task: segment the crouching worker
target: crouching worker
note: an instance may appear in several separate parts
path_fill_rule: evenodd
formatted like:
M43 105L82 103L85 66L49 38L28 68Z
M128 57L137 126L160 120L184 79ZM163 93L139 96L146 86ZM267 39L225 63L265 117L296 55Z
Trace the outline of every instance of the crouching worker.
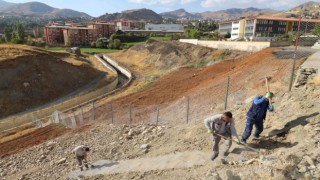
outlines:
M81 171L83 171L83 164L87 169L89 168L88 164L92 165L90 166L93 167L95 166L93 165L89 163L88 163L87 158L87 154L90 150L90 148L84 145L80 145L76 147L73 151L73 152L75 155L79 165Z
M219 153L219 143L222 137L224 137L225 141L224 145L223 154L222 160L224 160L227 155L230 148L232 144L232 141L231 136L232 136L237 139L235 141L239 144L240 144L240 140L237 134L234 121L232 117L232 113L230 112L226 112L222 114L219 114L209 117L204 120L205 126L208 130L208 133L212 134L213 138L213 154L211 158L211 160L215 160L217 157Z

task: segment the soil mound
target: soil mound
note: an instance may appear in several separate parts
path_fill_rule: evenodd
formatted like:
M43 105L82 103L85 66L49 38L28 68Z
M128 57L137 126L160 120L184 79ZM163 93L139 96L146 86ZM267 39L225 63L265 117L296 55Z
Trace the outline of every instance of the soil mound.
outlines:
M103 75L102 73L89 66L87 63L79 63L75 65L64 61L67 55L54 53L44 52L16 47L0 47L0 118L1 118L34 108L52 101L58 98L69 94L93 81Z

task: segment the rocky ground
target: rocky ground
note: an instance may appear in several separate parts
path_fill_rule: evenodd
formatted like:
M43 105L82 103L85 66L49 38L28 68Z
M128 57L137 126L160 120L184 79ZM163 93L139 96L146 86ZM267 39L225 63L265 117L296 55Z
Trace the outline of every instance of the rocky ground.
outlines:
M319 105L320 91L319 84L308 85L302 88L296 89L289 93L277 92L275 100L276 113L269 113L266 121L264 134L281 130L281 134L256 141L250 140L249 146L260 149L259 153L248 152L244 151L240 155L233 151L229 155L229 164L223 164L218 161L190 168L159 170L144 172L132 172L107 175L100 175L82 179L211 179L320 179L320 124ZM159 156L177 152L182 152L196 150L207 152L211 151L211 140L203 125L202 119L192 124L158 125L135 125L131 126L127 125L117 126L110 124L97 123L89 127L83 127L76 132L69 133L63 136L27 149L22 152L2 158L0 162L0 179L66 179L66 175L71 171L76 169L76 161L71 153L72 149L79 144L86 144L93 148L89 158L93 162L100 159L115 160L120 160ZM242 133L245 123L245 114L251 103L245 105L237 105L231 109L235 115L237 123L238 134ZM151 148L141 149L142 144L148 144Z

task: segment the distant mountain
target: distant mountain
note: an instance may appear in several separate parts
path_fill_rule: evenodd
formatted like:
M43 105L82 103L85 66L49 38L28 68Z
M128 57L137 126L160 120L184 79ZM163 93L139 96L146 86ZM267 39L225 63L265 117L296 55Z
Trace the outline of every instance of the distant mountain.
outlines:
M123 11L120 13L116 13L110 14L106 13L106 14L99 17L96 19L110 21L120 19L135 20L139 21L154 22L162 22L162 17L158 14L151 10L143 8L144 9L135 9Z
M236 8L212 12L207 12L201 13L203 18L217 19L219 20L235 18L240 17L254 16L273 13L277 11L275 11L271 9L260 9L251 7L249 8L242 9Z
M320 9L320 2L309 1L309 2L304 3L298 6L291 9L289 10L294 11L319 11Z
M252 16L272 13L277 12L271 9L261 9L250 7L251 8L242 9L234 8L225 10L215 11L208 11L201 13L190 13L188 12L183 9L179 9L174 11L166 12L159 14L164 18L170 18L177 19L181 18L196 19L215 19L220 20L233 18L247 16Z
M184 9L179 9L177 10L168 12L160 13L160 15L164 18L178 19L182 18L191 19L200 19L202 18L201 14L197 13L195 13L193 14L188 12Z
M1 1L0 2L0 3L4 3L5 6L2 8L0 8L0 14L10 15L17 16L31 16L52 17L57 17L72 18L76 17L91 18L91 16L85 13L80 12L69 9L60 9L54 8L43 3L38 2L18 3L12 3L6 4L9 2Z
M3 9L8 7L12 5L14 5L14 3L7 2L2 0L0 0L0 12L2 8Z
M320 2L309 1L309 2L304 3L286 11L282 11L277 13L274 13L273 16L282 17L293 17L297 18L299 17L306 18L310 18L319 19L320 17Z

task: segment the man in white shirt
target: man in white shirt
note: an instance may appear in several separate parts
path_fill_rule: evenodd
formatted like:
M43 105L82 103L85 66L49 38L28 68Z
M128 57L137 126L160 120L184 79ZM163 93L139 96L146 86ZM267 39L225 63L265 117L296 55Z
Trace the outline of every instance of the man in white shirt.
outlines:
M90 150L90 148L84 145L80 145L76 147L72 152L76 154L75 155L78 161L79 166L81 171L83 171L83 163L84 165L87 169L89 168L88 165L87 158L87 154ZM95 167L92 165L91 163L91 167Z
M225 137L226 141L225 139L223 154L223 159L227 156L231 145L232 145L232 141L231 136L232 136L237 139L236 140L238 144L240 144L240 140L237 134L236 128L235 127L235 123L232 117L232 113L230 112L226 112L222 114L219 114L209 117L204 120L205 127L208 129L208 133L212 134L213 136L213 154L211 158L211 160L215 160L219 153L219 143L221 139L221 136Z

